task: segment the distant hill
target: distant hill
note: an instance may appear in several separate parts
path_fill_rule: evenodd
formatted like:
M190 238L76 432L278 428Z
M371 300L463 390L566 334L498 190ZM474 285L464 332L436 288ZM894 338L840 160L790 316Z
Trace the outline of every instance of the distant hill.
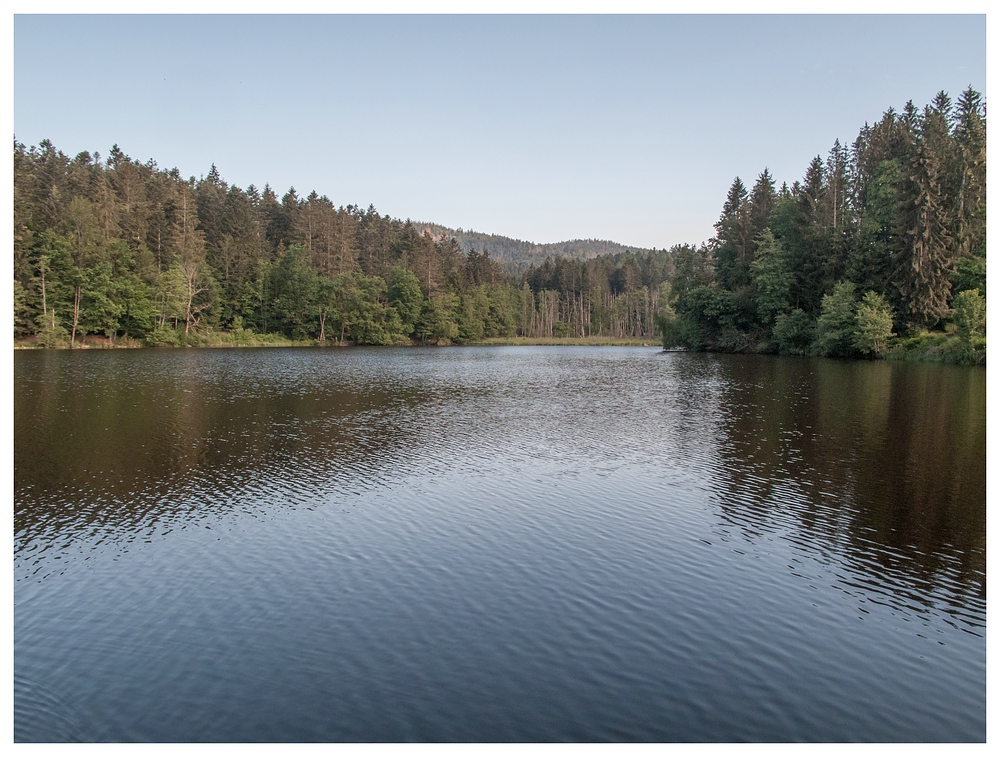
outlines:
M435 238L454 237L465 254L472 248L480 251L487 251L492 259L497 261L506 274L517 275L524 273L533 264L537 266L545 262L546 258L560 256L571 259L586 260L605 255L629 252L645 253L650 251L645 248L625 246L611 241L590 239L586 240L578 239L555 243L540 244L495 234L487 234L469 230L453 229L432 223L413 222L414 227L422 233L428 232Z

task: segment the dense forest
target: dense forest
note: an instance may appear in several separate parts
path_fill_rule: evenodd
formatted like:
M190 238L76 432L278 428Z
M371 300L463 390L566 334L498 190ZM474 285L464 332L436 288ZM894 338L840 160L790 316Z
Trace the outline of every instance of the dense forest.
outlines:
M944 91L921 111L910 101L900 113L890 108L874 126L865 125L850 148L836 141L825 160L819 155L811 161L801 182L777 188L766 167L749 191L739 177L733 182L716 225L717 234L703 249L676 257L669 298L659 317L665 347L838 356L884 356L888 351L956 362L985 362L986 290L986 113L982 96L969 87L954 105Z
M493 337L603 336L653 338L675 251L621 252L585 260L548 259L518 275L506 274L485 249L463 251L456 238L355 206L339 206L313 191L303 198L292 188L280 197L270 188L228 186L214 166L199 180L132 159L115 145L106 158L84 152L71 159L46 141L31 149L14 140L14 331L19 341L48 346L77 346L97 338L110 343L157 345L266 342L280 338L331 343L375 344L468 342Z
M601 256L625 253L640 253L645 254L656 251L643 248L628 247L612 241L591 239L576 239L555 243L536 243L495 234L488 234L460 228L453 229L432 223L419 223L417 227L437 237L454 237L464 252L476 249L488 252L500 265L503 273L516 277L523 275L531 265L542 265L546 259L561 257L573 260L589 260Z
M115 344L275 343L279 339L339 344L466 343L496 337L662 337L664 346L725 351L872 357L914 354L958 362L985 362L986 224L986 114L982 96L970 88L953 104L943 91L920 112L910 101L900 113L890 108L874 126L865 125L850 148L836 141L825 160L817 155L800 181L778 188L766 167L749 191L739 177L732 183L712 239L698 247L680 244L668 250L634 250L595 240L542 245L389 218L371 207L337 206L326 196L227 185L214 166L198 180L130 158L115 145L106 158L84 152L70 159L46 140L36 147L14 143L14 335L21 343L70 347L97 340Z

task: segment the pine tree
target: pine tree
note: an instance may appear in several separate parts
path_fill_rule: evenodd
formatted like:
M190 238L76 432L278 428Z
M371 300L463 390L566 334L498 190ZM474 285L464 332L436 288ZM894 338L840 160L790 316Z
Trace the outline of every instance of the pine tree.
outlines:
M827 158L824 177L826 185L824 195L827 206L825 213L825 217L829 224L835 231L844 226L845 222L848 187L847 169L848 165L848 155L846 149L837 138Z
M750 222L752 238L756 240L759 234L767 228L771 214L775 207L777 198L774 181L766 167L758 178L751 192L749 200L750 206Z
M822 296L832 284L827 275L827 264L830 251L830 236L827 219L825 168L823 160L817 155L810 163L802 183L797 183L793 198L794 205L785 210L780 234L775 230L788 252L793 281L790 294L791 302L808 313L818 314Z
M729 191L719 221L714 225L717 230L715 255L717 275L721 286L730 289L735 289L747 284L749 280L749 263L752 256L751 243L752 243L749 202L745 186L739 177L736 177Z
M947 315L951 284L949 277L951 266L951 211L948 193L948 159L951 146L946 113L928 105L918 125L915 155L909 167L910 172L904 191L902 246L898 258L898 285L911 322L915 326L932 327Z
M972 255L974 251L981 247L985 250L986 225L984 212L986 191L986 128L985 111L980 94L973 90L970 86L960 97L956 106L954 137L958 154L959 176L953 230L956 246L956 256L965 257Z

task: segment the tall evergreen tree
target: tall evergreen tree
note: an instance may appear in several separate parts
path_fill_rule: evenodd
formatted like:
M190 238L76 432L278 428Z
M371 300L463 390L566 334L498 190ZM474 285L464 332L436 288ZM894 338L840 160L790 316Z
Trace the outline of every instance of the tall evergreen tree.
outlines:
M733 289L747 285L749 278L749 264L752 254L750 247L752 243L752 228L750 218L750 208L746 188L740 178L736 177L727 195L720 218L715 225L717 231L715 253L717 274L720 284L727 288Z
M915 156L909 168L910 174L904 185L903 220L905 228L898 260L898 285L911 322L917 326L932 327L947 315L950 292L951 244L951 216L947 192L949 179L948 160L951 146L946 112L928 105L918 125Z
M956 105L954 137L958 156L958 168L959 176L954 217L953 235L956 243L955 250L957 256L964 257L972 255L974 251L985 246L986 218L982 211L985 207L986 185L986 128L985 111L981 95L973 90L970 86L960 97Z
M766 167L764 171L760 174L752 190L749 198L750 208L750 222L752 238L756 240L759 234L767 228L777 200L774 181Z

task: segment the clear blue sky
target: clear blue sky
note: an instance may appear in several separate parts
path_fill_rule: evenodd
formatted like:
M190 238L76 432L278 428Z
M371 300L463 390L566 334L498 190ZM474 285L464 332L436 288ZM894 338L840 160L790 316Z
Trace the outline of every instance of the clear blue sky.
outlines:
M31 145L47 138L71 157L84 149L105 155L115 142L132 157L201 177L215 162L224 180L242 187L269 182L280 195L293 185L302 197L313 189L340 204L374 204L381 213L543 242L595 237L648 248L708 239L734 176L751 185L765 165L779 182L800 180L811 157L828 152L836 137L850 145L862 125L911 99L921 108L942 88L955 98L968 85L986 93L986 16L665 16L16 16L14 22L14 136Z

